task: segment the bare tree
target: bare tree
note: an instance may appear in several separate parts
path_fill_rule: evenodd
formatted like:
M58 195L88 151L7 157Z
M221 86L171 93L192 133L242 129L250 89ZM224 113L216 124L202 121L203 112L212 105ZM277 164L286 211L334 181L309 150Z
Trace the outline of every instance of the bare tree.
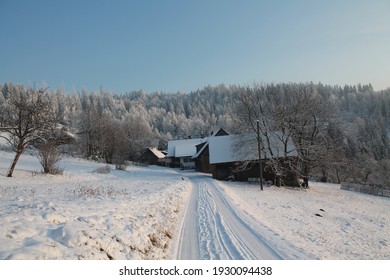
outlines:
M314 85L310 84L290 84L286 86L285 94L288 98L289 105L287 111L289 116L283 125L288 127L291 132L298 155L298 166L297 170L304 181L305 185L309 186L309 179L312 172L320 163L326 160L329 153L329 149L332 149L329 140L326 136L328 127L333 117L333 108L329 100L326 100L318 94Z
M74 140L73 136L70 134L64 126L56 126L58 127L53 127L49 130L45 131L42 135L42 137L33 142L34 147L38 149L38 158L43 168L43 172L49 174L62 174L63 170L62 170L56 165L61 159L60 145L71 144Z
M309 178L314 168L318 166L320 162L329 159L328 155L331 144L329 137L325 137L328 127L333 116L333 107L329 100L326 100L318 94L314 85L310 84L255 84L252 86L247 86L236 97L236 105L235 112L237 116L238 125L244 130L256 132L256 121L260 120L260 131L262 135L262 146L269 159L268 163L275 173L286 174L293 172L299 174L304 181L307 187ZM275 138L284 146L282 150L284 153L282 161L276 158L273 152L272 146ZM296 159L291 161L287 155L292 152L288 143L292 139L295 145Z
M291 157L295 151L291 149L291 131L286 127L280 124L283 116L278 110L286 110L286 108L276 108L283 105L282 100L279 95L280 88L272 84L254 84L251 86L246 86L235 96L234 111L237 130L240 133L249 133L253 135L257 135L257 121L259 124L259 137L252 137L252 142L256 141L260 143L261 153L261 157L266 160L263 168L269 173L275 174L278 186L281 179L288 184L298 184L291 171L293 169L292 165L295 164ZM236 147L248 146L257 147L252 143L248 143L247 137L240 137ZM254 161L252 161L242 163L241 169L250 168ZM257 151L251 151L251 153L257 153Z
M93 104L89 104L89 98L85 97L86 100L81 112L80 112L78 121L77 144L82 154L88 158L93 157L99 156L98 146L99 146L98 140L99 138L99 125L101 116L94 107Z
M154 140L155 136L149 124L145 120L132 115L128 115L125 120L123 125L123 129L125 130L129 143L129 155L131 160L135 161L139 160L145 148L150 147L152 140Z
M43 89L37 90L34 88L28 88L26 89L22 86L15 86L15 89L3 104L1 110L2 109L0 130L6 134L1 134L1 137L7 140L12 146L16 152L15 157L11 165L7 174L8 177L12 177L16 165L19 159L26 147L39 139L42 139L45 133L57 124L50 102L50 99Z
M103 157L107 163L112 164L116 164L117 166L124 165L126 160L129 158L130 143L122 124L116 119L112 118L105 114L104 113L100 120L99 125L100 136L99 140L101 152Z

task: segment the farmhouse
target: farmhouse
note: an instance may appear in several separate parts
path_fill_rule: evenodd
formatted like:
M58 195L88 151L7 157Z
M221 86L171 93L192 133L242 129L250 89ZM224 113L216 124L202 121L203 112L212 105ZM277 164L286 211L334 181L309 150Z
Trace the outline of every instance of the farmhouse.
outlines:
M221 179L233 178L236 180L246 181L251 177L259 177L258 152L256 134L247 134L245 135L224 135L217 137L209 137L205 143L200 148L194 157L196 164L196 170L201 172L212 173L214 179ZM282 141L283 137L280 132L274 132L269 134L267 138L263 137L262 142L265 144L262 150L263 171L264 179L274 181L278 175L276 170L272 169L271 161L279 161L279 166L284 166L285 162L292 163L296 153L294 145L290 139ZM296 175L290 172L284 180L296 181Z
M209 151L208 138L207 137L207 141L196 146L196 154L192 157L195 161L195 167L196 171L198 171L206 173L211 173L211 167L209 157ZM219 130L211 135L210 138L214 137L225 136L229 135L225 130L221 129L219 129Z
M196 166L195 159L195 155L204 147L202 146L206 144L209 137L202 138L186 139L178 140L174 140L168 141L168 146L166 158L167 161L171 167L190 168L195 168ZM214 133L212 132L210 137L213 137L223 135L229 135L224 129L220 129Z
M195 168L195 162L193 157L196 153L196 146L205 142L206 142L207 138L197 138L193 139L174 140L168 141L168 146L167 153L166 157L169 159L171 167L190 168Z
M165 163L165 154L156 148L147 148L144 152L141 158L141 162L150 165L164 165Z

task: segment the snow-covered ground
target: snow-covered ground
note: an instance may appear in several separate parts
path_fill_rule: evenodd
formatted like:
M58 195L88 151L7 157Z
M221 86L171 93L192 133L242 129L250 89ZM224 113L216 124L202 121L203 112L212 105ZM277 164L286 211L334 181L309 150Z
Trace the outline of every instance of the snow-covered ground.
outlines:
M192 189L185 213L176 252L173 256L177 259L184 260L194 260L198 259L207 260L276 260L292 258L297 259L297 253L293 257L286 252L277 252L274 247L269 245L267 238L262 235L254 225L254 220L249 217L233 204L227 195L219 186L219 182L212 179L209 175L193 172L188 172L184 175L193 183ZM288 248L293 246L282 241ZM300 259L302 259L303 254L300 254ZM287 251L292 252L291 247ZM300 253L299 249L294 252Z
M189 182L182 179L181 175L170 169L155 167L128 167L126 171L111 170L110 174L100 174L92 171L106 165L75 159L64 159L61 164L65 171L63 175L56 176L36 174L40 167L37 158L23 154L12 179L4 176L14 154L0 152L0 243L0 259L163 259L167 257L184 200L190 188Z
M308 253L319 259L343 260L390 260L390 198L381 197L341 190L340 185L310 182L310 189L291 189L272 187L265 188L261 192L258 185L245 183L228 183L224 182L219 184L233 200L237 206L262 225L258 230L263 236L268 237L271 244L282 249L284 244L278 240L281 238L292 244L303 252Z
M27 154L22 156L12 179L4 176L14 155L0 150L0 259L172 259L179 236L181 225L193 184L190 173L162 167L143 167L129 166L126 171L111 170L110 174L100 174L92 171L104 165L98 163L71 158L62 159L61 164L65 171L63 176L39 175L40 166L36 158ZM263 237L265 242L283 256L293 256L292 252L284 255L283 250L295 251L314 259L390 259L390 199L340 190L339 185L313 183L310 189L302 190L268 187L261 192L255 184L213 181L240 215L247 222Z

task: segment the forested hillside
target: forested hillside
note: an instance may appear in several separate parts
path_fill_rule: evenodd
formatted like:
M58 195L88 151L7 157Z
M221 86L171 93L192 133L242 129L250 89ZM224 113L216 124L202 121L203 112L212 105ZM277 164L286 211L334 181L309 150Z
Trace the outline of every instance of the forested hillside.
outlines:
M145 147L158 145L162 148L168 139L208 136L212 131L221 127L232 133L236 133L246 128L241 125L237 126L236 97L252 86L210 86L188 93L145 93L141 91L130 92L123 95L107 92L103 88L98 92L66 92L44 88L33 89L9 83L0 85L1 128L4 134L10 126L5 112L10 111L10 100L20 97L22 102L35 95L30 92L41 93L48 97L52 113L52 117L74 136L74 140L69 151L75 154L86 157L100 157L111 163L127 160L137 160ZM286 92L301 89L310 90L316 97L332 102L331 121L325 123L327 134L332 140L338 152L331 158L324 158L321 164L316 164L311 175L319 179L331 181L341 181L345 180L369 183L388 184L387 174L390 170L390 89L375 92L371 85L355 85L335 86L309 83L303 84L266 84L262 86L282 92L286 96ZM300 110L307 111L305 100L302 100ZM273 104L274 108L284 109Z

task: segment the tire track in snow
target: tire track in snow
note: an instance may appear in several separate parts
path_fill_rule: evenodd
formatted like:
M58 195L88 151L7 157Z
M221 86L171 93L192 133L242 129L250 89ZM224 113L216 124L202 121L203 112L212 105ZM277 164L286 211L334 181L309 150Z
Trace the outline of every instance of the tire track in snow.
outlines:
M187 260L188 259L200 259L199 253L198 232L199 225L194 213L196 213L196 208L198 201L197 188L193 188L191 192L185 212L183 218L184 219L181 226L178 243L175 250L176 250L174 254L177 259ZM182 241L185 240L185 242Z
M231 259L235 260L244 259L281 259L281 256L263 241L261 236L250 228L239 216L212 179L206 176L194 173L188 176L193 184L193 189L184 220L177 252L177 259Z

